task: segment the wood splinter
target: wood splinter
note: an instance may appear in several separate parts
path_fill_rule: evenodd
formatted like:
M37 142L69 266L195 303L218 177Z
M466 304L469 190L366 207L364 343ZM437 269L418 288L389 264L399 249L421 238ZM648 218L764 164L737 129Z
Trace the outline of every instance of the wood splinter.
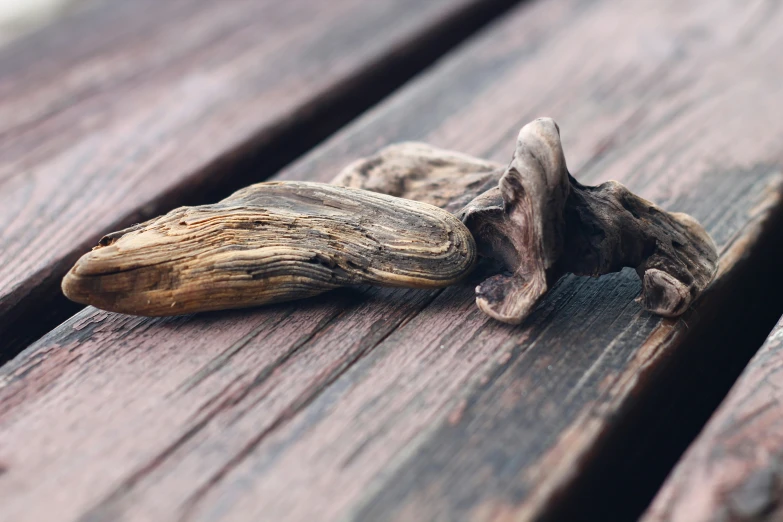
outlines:
M507 271L484 280L476 289L477 304L482 311L501 321L514 324L521 323L554 282L566 273L595 276L633 266L642 281L641 302L646 310L667 317L681 315L711 281L717 269L717 250L710 236L694 218L682 213L670 213L635 195L618 182L610 181L595 187L582 186L568 172L563 154L558 125L550 118L541 118L530 123L520 131L512 161L507 167L418 143L404 143L386 148L374 157L359 160L348 167L333 180L334 184L366 189L433 204L455 213L467 226L476 240L480 255L500 261Z
M212 310L246 307L313 296L341 286L363 284L398 287L433 288L452 285L471 271L477 258L475 240L460 220L448 212L428 204L371 192L308 182L267 182L247 187L216 204L176 209L163 216L105 236L93 250L80 258L61 283L64 294L73 301L117 312L148 316L162 316Z

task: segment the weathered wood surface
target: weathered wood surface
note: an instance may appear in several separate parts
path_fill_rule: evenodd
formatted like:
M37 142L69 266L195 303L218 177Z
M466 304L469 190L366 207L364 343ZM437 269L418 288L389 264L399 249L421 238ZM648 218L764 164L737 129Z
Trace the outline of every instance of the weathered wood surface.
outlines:
M523 123L544 114L560 122L570 169L586 184L614 178L666 209L694 214L714 237L721 256L717 281L681 320L662 319L641 311L637 277L628 271L596 279L566 277L518 328L498 323L476 310L472 283L440 291L340 290L303 302L245 311L161 319L142 319L85 309L3 368L0 395L0 510L13 520L386 520L528 520L551 513L614 431L625 426L636 403L663 381L669 367L691 348L694 332L731 298L732 284L762 256L756 248L771 221L779 219L783 123L779 83L783 73L783 13L771 3L722 0L706 3L650 0L581 2L571 1L529 3L283 174L280 178L328 181L343 166L394 141L418 140L502 162L509 161L509 145Z
M676 467L644 517L645 521L720 522L771 522L783 519L783 320L782 318L760 350L754 357L721 406Z
M105 233L163 212L233 177L243 177L242 169L254 164L255 174L244 176L248 184L272 173L246 159L251 148L272 151L256 161L275 162L286 153L283 138L305 142L320 134L333 106L345 107L347 99L363 99L372 82L395 83L400 60L418 61L433 44L431 36L448 28L460 32L476 18L512 2L504 0L385 0L369 2L357 0L228 1L196 0L106 0L0 51L0 340L24 310L59 290L59 280L78 257ZM229 172L239 160L246 162Z

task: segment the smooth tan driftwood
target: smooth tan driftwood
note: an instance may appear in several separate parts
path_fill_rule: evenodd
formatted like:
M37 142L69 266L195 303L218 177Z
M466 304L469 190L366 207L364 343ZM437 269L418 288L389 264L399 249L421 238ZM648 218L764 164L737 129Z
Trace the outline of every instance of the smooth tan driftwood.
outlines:
M558 125L550 118L541 118L528 124L520 131L512 161L507 167L418 143L406 143L386 148L377 155L351 164L333 180L333 184L367 189L434 204L455 213L468 227L475 238L481 255L500 261L509 272L490 277L476 288L477 304L484 312L502 322L521 323L552 283L566 273L595 276L619 270L626 266L635 268L642 281L641 299L645 309L663 316L681 315L711 281L716 271L718 255L712 239L698 222L686 214L666 212L650 202L635 195L618 182L612 181L593 187L582 186L568 172L562 149Z
M308 182L271 182L252 185L213 205L178 208L161 217L108 235L78 261L61 283L64 292L71 300L112 311L154 316L243 307L308 297L345 285L364 284L425 288L443 287L455 283L472 270L477 256L474 240L462 222L452 214L428 204L366 191Z

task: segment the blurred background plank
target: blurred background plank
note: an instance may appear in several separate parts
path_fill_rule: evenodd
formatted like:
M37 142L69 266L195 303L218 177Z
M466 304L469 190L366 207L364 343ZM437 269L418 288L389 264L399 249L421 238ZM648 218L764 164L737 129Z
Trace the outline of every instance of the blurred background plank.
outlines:
M8 45L15 40L72 13L78 9L85 7L97 0L0 0L0 47Z
M182 204L218 199L232 190L270 175L389 92L511 4L515 0L384 0L369 2L357 0L224 1L198 0L92 0L86 5L44 29L0 49L0 361L8 357L80 308L68 304L59 293L59 280L71 263L104 233Z
M509 519L618 520L640 514L687 438L693 435L780 314L767 299L782 287L775 247L780 249L783 111L778 81L783 75L783 15L764 2L594 1L565 0L527 3L296 164L278 178L328 180L345 164L396 140L415 139L507 162L519 127L536 116L551 115L559 122L571 171L585 184L615 179L671 210L691 213L706 225L721 250L721 272L711 290L680 320L666 320L646 314L634 300L641 287L631 270L597 279L567 277L559 283L526 323L516 328L489 320L474 306L473 281L438 292L377 289L342 290L297 303L251 310L166 319L143 319L85 309L4 366L0 383L0 492L3 509L16 520L230 520L234 519L481 520Z
M773 521L783 519L783 318L754 357L726 399L674 470L643 519L647 521L717 522L730 521Z

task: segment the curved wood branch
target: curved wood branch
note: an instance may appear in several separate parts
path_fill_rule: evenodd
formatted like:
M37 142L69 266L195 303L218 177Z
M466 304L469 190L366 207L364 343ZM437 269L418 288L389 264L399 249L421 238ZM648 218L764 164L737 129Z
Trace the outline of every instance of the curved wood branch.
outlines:
M489 315L501 321L515 324L523 321L554 281L566 273L594 276L621 270L624 266L634 267L642 280L641 300L645 309L670 318L682 314L711 281L716 271L718 258L715 244L700 224L687 214L666 212L650 202L635 195L619 183L611 181L595 187L582 186L568 172L556 123L547 117L530 122L520 131L511 163L503 170L496 165L421 144L406 144L385 149L380 154L349 166L335 181L340 183L350 179L353 186L375 190L386 190L383 180L393 178L397 195L416 200L427 200L456 213L474 235L481 255L500 261L508 272L488 278L476 288L477 305ZM356 171L361 165L372 165L360 177ZM416 159L417 152L426 150L426 156ZM473 199L459 210L467 196ZM436 160L444 157L442 165Z
M104 237L98 246L81 258L63 280L62 289L69 299L108 310L138 315L160 316L250 306L309 297L340 286L359 284L429 288L451 285L470 272L477 258L474 240L462 222L451 214L432 205L365 191L307 182L269 182L251 186L214 205L178 208L163 216Z

